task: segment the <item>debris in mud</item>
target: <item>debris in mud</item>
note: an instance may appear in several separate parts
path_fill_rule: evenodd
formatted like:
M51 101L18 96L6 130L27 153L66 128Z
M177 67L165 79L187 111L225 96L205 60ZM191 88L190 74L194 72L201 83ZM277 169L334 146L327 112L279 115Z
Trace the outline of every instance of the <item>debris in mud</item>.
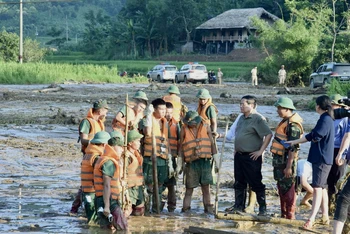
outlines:
M66 112L60 108L58 108L56 115L52 116L51 119L54 119L61 123L66 124L79 124L81 120L76 116L73 115L69 116L68 116Z
M32 224L28 226L23 226L18 228L18 230L23 232L34 231L39 231L43 229L37 224Z
M41 90L35 90L34 92L44 93L51 92L57 92L63 90L63 87L60 86L56 84L52 84L50 85L46 88Z
M159 86L157 84L153 83L152 83L146 88L149 90L154 91L159 90Z
M284 94L301 95L309 95L322 94L326 94L326 90L325 87L319 87L315 89L301 88L291 88L284 86L286 87L279 88L277 94Z
M227 92L223 92L225 93L221 93L220 96L222 98L230 98L233 96Z

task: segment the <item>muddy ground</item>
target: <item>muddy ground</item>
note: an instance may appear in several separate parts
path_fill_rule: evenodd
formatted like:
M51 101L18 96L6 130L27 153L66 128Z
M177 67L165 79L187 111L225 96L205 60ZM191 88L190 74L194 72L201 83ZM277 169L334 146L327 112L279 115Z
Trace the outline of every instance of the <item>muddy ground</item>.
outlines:
M67 84L58 85L63 88L56 92L40 92L49 85L0 85L0 224L0 233L23 232L50 233L105 233L98 228L87 226L81 209L78 217L71 217L67 215L80 182L79 176L81 155L77 141L77 124L85 116L93 101L102 98L107 99L111 109L108 115L106 126L109 131L111 121L125 100L125 94L133 95L139 89L143 89L151 100L164 94L169 84L152 85L146 84ZM298 227L265 223L248 223L237 230L233 221L219 220L210 215L203 214L200 189L195 190L192 202L192 211L189 215L180 213L185 189L181 177L177 184L178 207L173 215L165 211L161 214L144 217L130 217L129 222L129 233L181 233L190 226L196 226L240 233L303 233ZM224 131L224 118L239 113L239 98L246 94L255 94L258 98L258 110L267 117L271 128L275 127L279 121L276 111L272 105L280 95L276 94L282 88L261 86L257 88L243 83L231 83L220 86L216 85L206 85L219 109L220 132ZM219 197L219 211L232 204L234 195L232 187L234 174L233 170L233 142L227 142L225 147ZM276 187L272 177L271 158L267 155L264 161L263 170L264 182L267 187L267 200L269 213L278 216L279 199L275 194ZM290 97L294 100L299 113L304 119L306 129L311 129L319 118L315 112L307 109L309 101L316 95L295 95ZM197 91L203 85L188 85L179 85L183 102L191 109L195 109L197 101L195 97ZM296 218L305 220L310 210L298 206ZM307 156L308 144L303 144L300 159ZM320 226L315 229L320 232L329 232L331 228ZM215 197L215 185L212 189L212 202ZM217 143L221 151L221 140ZM220 96L223 92L226 98Z

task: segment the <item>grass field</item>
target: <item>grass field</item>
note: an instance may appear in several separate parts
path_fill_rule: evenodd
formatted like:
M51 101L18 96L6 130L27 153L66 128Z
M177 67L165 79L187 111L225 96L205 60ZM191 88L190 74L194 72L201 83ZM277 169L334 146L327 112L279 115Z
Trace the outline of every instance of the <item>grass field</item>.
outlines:
M147 72L161 62L152 60L105 60L99 61L87 56L82 53L72 53L68 55L51 55L46 57L46 60L50 63L59 63L82 64L88 64L105 65L111 68L119 70L117 72L127 71L129 75L138 74L145 76ZM195 61L206 65L207 70L214 70L216 74L219 66L224 74L224 81L235 81L240 80L244 77L249 76L250 78L250 72L252 68L256 65L256 62L207 62ZM187 62L169 61L163 61L176 66L179 69Z

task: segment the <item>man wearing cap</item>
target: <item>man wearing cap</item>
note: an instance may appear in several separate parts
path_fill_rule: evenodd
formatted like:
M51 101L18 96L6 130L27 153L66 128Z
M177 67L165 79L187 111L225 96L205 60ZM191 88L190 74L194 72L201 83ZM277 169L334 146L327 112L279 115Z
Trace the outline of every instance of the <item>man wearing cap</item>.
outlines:
M201 186L203 198L204 212L212 214L213 212L213 206L210 202L210 185L213 184L213 179L211 171L211 159L213 154L217 154L217 152L209 125L204 122L197 112L193 111L188 111L184 119L184 124L181 129L180 138L180 148L177 169L176 167L177 174L180 174L182 170L184 162L186 163L185 168L185 175L186 180L185 184L186 188L186 192L184 198L182 212L185 212L191 209L191 200L194 188Z
M226 211L234 212L239 211L243 211L245 207L245 202L247 183L251 186L253 191L256 193L257 199L259 206L259 215L266 215L265 186L262 182L262 175L261 171L262 163L262 155L269 143L272 137L272 133L266 123L260 115L255 113L256 101L256 97L249 95L241 97L240 106L240 110L244 115L239 120L237 124L235 138L235 153L234 160L235 182L234 186L235 192L235 204L231 207L226 209Z
M127 109L125 105L121 108L112 122L112 128L117 131L123 132L123 136L125 133L125 124L126 126L125 120L126 110L128 110L128 112L129 130L133 129L137 129L140 121L144 116L144 111L147 105L148 98L147 98L146 94L142 91L137 91L133 97L135 101L134 103L129 103L129 107L128 105Z
M146 116L143 122L143 132L144 136L143 155L144 159L143 164L144 176L146 188L148 193L153 200L152 203L152 212L157 212L157 205L161 211L165 203L159 201L159 204L156 204L155 197L156 196L152 196L153 192L153 168L152 164L153 144L152 134L154 134L156 143L156 149L155 149L157 165L157 172L158 182L159 198L161 198L161 194L164 192L168 178L169 177L171 178L174 174L174 170L172 164L172 157L170 150L168 139L169 133L169 128L168 123L165 117L166 111L166 103L163 99L159 98L152 101L147 110ZM146 212L149 212L148 207L146 207Z
M97 161L94 168L94 183L96 194L96 207L98 211L98 222L101 228L111 229L112 225L118 230L123 230L127 229L127 220L121 208L122 200L121 196L122 184L121 179L122 169L120 160L123 152L124 138L120 131L113 131L103 154Z
M167 92L170 94L163 96L162 100L163 99L166 102L170 102L173 106L173 118L178 122L180 121L181 115L182 104L181 99L178 95L180 95L180 92L177 86L175 85L171 85L167 90Z
M83 154L85 154L85 150L88 145L90 140L94 138L94 136L97 132L104 131L105 128L104 123L107 113L109 108L106 100L101 99L93 103L93 107L89 109L87 116L80 122L79 127L79 138L78 142L81 141L81 150ZM72 205L71 209L69 213L71 215L76 215L81 204L81 196L82 192L80 187Z
M168 102L166 102L166 116L165 116L168 122L169 128L169 142L172 158L172 165L175 171L177 164L176 160L178 156L180 135L180 126L179 122L174 119L173 114L173 107L172 103ZM168 194L167 201L168 207L167 207L169 212L173 212L176 208L176 190L175 192L176 181L175 174L173 177L169 178L169 180L167 184Z
M302 119L298 113L292 113L295 109L293 102L290 98L282 97L274 104L277 108L277 113L283 119L275 129L275 133L270 150L273 156L273 163L274 171L273 169L274 178L277 182L277 186L280 198L281 214L281 218L295 219L296 199L295 185L296 183L296 164L298 156L298 147L288 147L282 143L285 141L300 139L303 134Z
M95 198L94 176L93 172L95 164L98 159L104 152L104 150L110 137L109 133L104 131L99 131L101 132L96 133L94 137L90 142L88 146L85 151L81 165L81 184L82 194L86 215L89 223L93 223L95 221L96 217L95 204L94 206Z
M279 83L280 85L284 85L286 78L286 71L284 65L281 65L281 67L279 71L278 72Z
M339 166L336 162L341 158L345 158L347 151L349 147L349 140L350 135L349 130L349 119L346 117L334 120L334 127L335 131L334 142L334 155L333 164L327 179L328 188L329 206L329 213L333 215L336 207L336 197L338 190L336 186L339 179L344 175L347 164L343 164ZM342 101L343 97L339 94L335 94L330 97L333 110L345 108L346 106Z
M144 180L142 168L143 158L139 151L141 143L140 142L141 138L144 136L136 130L132 130L128 132L127 139L127 150L124 155L126 155L128 160L127 163L127 181L129 198L130 198L132 206L132 211L131 215L136 216L140 216L144 215L145 208L144 205L144 201L143 190Z

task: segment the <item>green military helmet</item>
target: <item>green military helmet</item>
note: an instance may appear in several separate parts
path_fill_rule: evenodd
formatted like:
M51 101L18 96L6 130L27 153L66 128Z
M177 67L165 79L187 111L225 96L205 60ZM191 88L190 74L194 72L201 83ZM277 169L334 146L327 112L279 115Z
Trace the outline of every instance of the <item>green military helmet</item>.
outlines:
M124 137L120 131L114 131L110 133L110 137L112 137L108 140L108 144L112 146L118 145L119 146L123 146L124 144Z
M188 111L183 119L183 122L188 125L197 124L199 124L202 120L202 119L198 114L198 112L194 111Z
M128 132L127 141L129 143L136 140L140 139L144 136L141 134L136 130L131 130Z
M140 90L138 91L134 94L133 99L141 99L147 101L148 101L148 99L146 93Z
M106 100L100 99L96 101L93 103L93 109L97 110L102 108L109 109L109 107Z
M168 93L171 93L178 94L179 96L180 92L177 86L175 85L171 85L167 90Z
M196 97L200 99L207 99L211 98L210 94L208 90L203 88L202 90L201 88L198 92Z
M101 131L95 134L93 139L89 142L91 143L96 144L106 144L110 138L110 134L109 133L104 131Z
M343 97L339 94L335 94L330 96L331 102L331 104L333 104L341 106L345 106L345 107L347 106L343 103L342 102Z
M274 106L279 107L277 106L281 106L281 107L289 109L294 110L296 109L294 105L292 100L290 98L286 97L280 97L277 102L275 102Z

